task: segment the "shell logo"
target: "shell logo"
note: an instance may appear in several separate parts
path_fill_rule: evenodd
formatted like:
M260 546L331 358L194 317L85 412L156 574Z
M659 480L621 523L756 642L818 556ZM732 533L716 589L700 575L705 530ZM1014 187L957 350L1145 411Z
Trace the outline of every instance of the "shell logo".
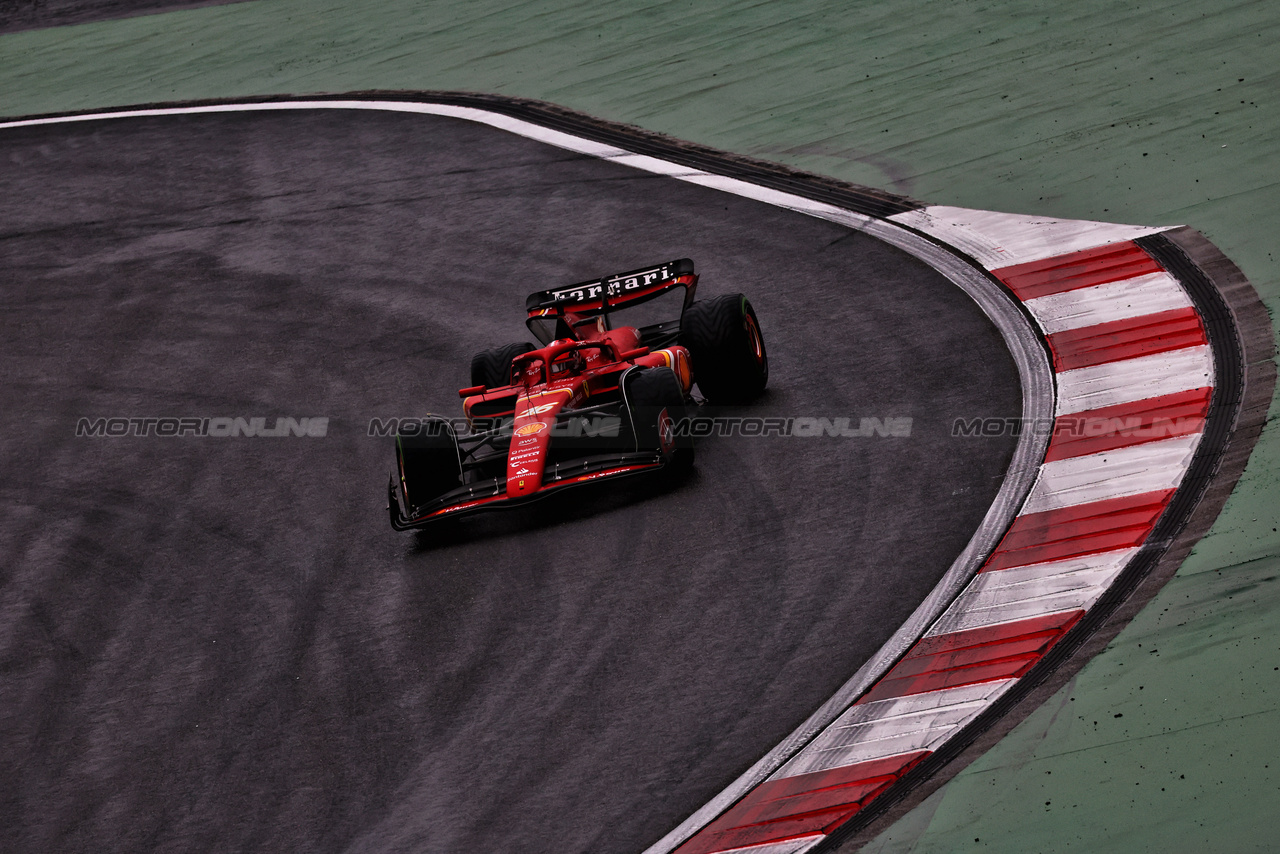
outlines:
M516 436L532 436L546 429L546 424L542 422L534 422L523 425L515 430Z

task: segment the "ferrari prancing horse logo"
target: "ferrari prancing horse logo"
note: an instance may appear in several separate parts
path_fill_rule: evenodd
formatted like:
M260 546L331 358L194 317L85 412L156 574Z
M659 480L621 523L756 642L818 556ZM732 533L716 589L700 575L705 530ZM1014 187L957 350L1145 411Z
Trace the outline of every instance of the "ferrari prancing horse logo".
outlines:
M675 444L674 427L674 423L672 418L667 409L664 408L659 414L658 419L658 434L661 452L664 454L670 453Z

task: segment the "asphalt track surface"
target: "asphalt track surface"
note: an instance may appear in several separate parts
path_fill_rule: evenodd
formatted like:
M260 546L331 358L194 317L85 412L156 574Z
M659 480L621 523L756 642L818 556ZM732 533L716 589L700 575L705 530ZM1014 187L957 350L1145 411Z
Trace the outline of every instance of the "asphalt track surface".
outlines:
M0 33L92 22L191 8L240 2L246 0L0 0Z
M998 333L964 292L906 253L834 224L571 153L461 120L344 110L116 120L0 131L0 280L3 292L0 523L0 849L7 851L372 851L637 852L662 836L790 732L887 640L963 549L997 491L1015 439L952 438L954 418L1019 415L1017 374ZM685 255L698 261L703 296L742 290L754 300L771 354L770 390L748 415L914 418L910 438L713 437L699 442L696 472L683 482L597 490L422 535L392 533L383 506L391 443L366 436L369 418L457 412L472 352L521 338L523 297L533 290ZM326 438L75 437L78 418L114 417L329 416Z

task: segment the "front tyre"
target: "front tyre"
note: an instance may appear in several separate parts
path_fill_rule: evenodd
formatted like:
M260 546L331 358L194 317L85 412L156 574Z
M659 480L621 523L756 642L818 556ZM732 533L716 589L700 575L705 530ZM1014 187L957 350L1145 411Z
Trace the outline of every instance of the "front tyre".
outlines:
M498 348L489 349L475 355L471 363L471 381L473 386L483 386L488 389L508 386L511 382L511 363L516 357L536 349L533 344L526 342L518 342Z
M675 468L688 468L693 462L692 440L685 420L687 414L682 386L672 369L664 367L630 369L623 377L625 399L624 424L638 451L656 451L668 466Z
M419 507L462 485L461 460L456 436L450 423L444 419L428 418L422 421L419 429L412 433L401 432L396 435L396 470L395 475L406 512L411 514L415 507Z
M690 351L695 379L705 398L713 404L726 405L749 402L763 392L768 382L768 357L759 324L749 300L743 294L731 294L693 303L682 315L678 342Z

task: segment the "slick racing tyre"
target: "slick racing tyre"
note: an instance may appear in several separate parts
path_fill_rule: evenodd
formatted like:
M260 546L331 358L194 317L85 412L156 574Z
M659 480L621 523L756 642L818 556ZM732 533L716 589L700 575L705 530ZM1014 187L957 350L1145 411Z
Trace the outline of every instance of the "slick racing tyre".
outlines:
M518 356L536 349L533 344L526 342L518 342L498 348L489 349L475 355L471 363L471 382L473 386L483 386L487 389L506 386L510 384L511 363Z
M401 432L396 435L396 456L397 468L395 475L406 511L419 507L461 485L461 461L456 436L450 424L443 419L423 419L420 429L410 434Z
M768 358L759 325L750 303L743 294L731 294L693 303L682 315L678 342L690 351L695 381L708 401L714 404L737 404L749 402L764 390L768 379Z
M689 431L680 424L687 416L682 388L674 372L666 367L630 369L623 377L624 393L624 424L638 451L657 451L668 465L677 468L687 468L693 462L693 449Z

